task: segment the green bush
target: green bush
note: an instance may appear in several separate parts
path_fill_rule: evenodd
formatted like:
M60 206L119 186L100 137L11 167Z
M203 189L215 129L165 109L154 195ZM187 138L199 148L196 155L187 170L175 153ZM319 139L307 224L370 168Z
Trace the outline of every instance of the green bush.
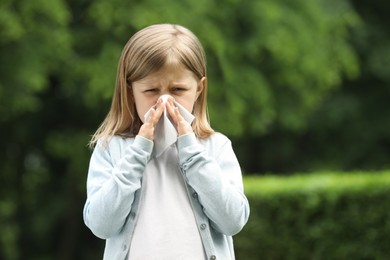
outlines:
M390 171L374 173L322 173L307 175L297 175L285 177L269 176L257 176L244 178L245 192L249 200L251 208L250 218L246 226L235 238L235 246L237 259L362 259L389 259L390 252Z

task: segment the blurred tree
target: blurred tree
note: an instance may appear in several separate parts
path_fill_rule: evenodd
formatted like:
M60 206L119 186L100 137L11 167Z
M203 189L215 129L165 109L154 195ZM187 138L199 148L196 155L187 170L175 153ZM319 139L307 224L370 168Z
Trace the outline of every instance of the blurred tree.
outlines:
M352 2L355 8L364 22L359 30L354 30L351 39L354 47L359 55L362 71L360 77L354 80L346 80L342 87L331 94L321 105L313 118L309 121L311 134L308 136L312 143L311 151L313 158L322 158L335 168L348 170L357 168L374 170L386 168L390 166L389 156L390 152L390 107L388 103L390 96L390 19L387 14L390 10L390 5L383 5L382 1L374 0L368 5L356 0ZM330 144L321 151L317 148L325 142ZM317 161L312 167L320 167L325 163Z
M259 136L270 131L275 127L279 126L284 129L297 130L304 128L307 118L326 94L340 83L343 75L354 76L359 71L355 54L348 41L348 30L358 24L358 19L346 1L296 1L289 3L285 1L230 1L230 6L226 3L219 14L217 23L230 29L222 31L225 45L216 47L208 52L218 61L212 67L211 81L216 80L210 87L211 113L216 126L231 135L250 135ZM215 76L215 70L220 73L219 77ZM222 114L215 111L227 111Z
M286 170L296 158L296 138L310 131L326 132L327 126L316 123L314 115L328 116L326 106L338 107L329 98L346 77L352 79L358 74L359 64L355 52L364 55L370 47L366 35L354 35L361 42L351 45L350 32L358 32L354 28L361 26L359 18L348 1L310 1L298 0L291 3L281 0L249 1L227 0L223 1L191 0L161 2L156 0L133 1L77 0L3 0L0 4L0 131L3 137L0 141L0 196L0 229L2 233L0 240L0 259L95 259L101 257L103 243L95 238L84 226L81 217L85 194L85 183L90 153L86 146L91 135L103 119L110 105L118 60L121 50L128 39L136 30L153 23L166 22L179 23L192 29L204 45L208 57L209 73L209 105L212 124L216 129L241 140L237 149L244 168L252 170ZM389 74L378 65L385 63L379 44L375 61L369 67L384 77ZM329 141L329 136L317 134L318 150ZM356 111L351 104L344 111ZM335 110L336 119L345 117ZM386 37L379 28L377 36ZM353 100L346 91L345 100ZM337 131L337 124L327 121ZM377 133L384 133L379 125Z
M46 100L42 98L54 88L51 81L53 76L61 72L61 67L71 51L71 38L68 24L71 16L66 5L62 0L44 1L25 1L1 1L0 6L0 130L3 137L0 142L2 148L0 152L1 161L0 166L1 178L0 199L0 228L5 235L0 238L0 258L7 259L24 259L34 257L50 258L51 252L46 249L59 240L56 228L62 213L66 210L62 207L66 194L59 192L58 185L66 181L52 166L54 162L45 147L45 140L56 127L53 123L53 115L60 120L62 116L57 106L48 107L44 106L53 96Z
M248 172L285 172L308 171L325 169L352 170L360 169L371 170L387 169L390 165L389 157L390 151L390 107L388 103L390 96L390 33L390 19L387 14L390 10L390 5L384 4L378 0L374 0L369 4L358 1L350 1L360 17L360 21L356 27L350 28L350 33L347 38L357 54L361 69L358 77L350 78L343 78L339 88L333 89L323 96L309 116L306 122L306 126L299 131L294 131L282 126L278 126L263 135L251 136L247 139L238 138L236 142L241 161ZM259 144L257 148L252 148L254 143Z

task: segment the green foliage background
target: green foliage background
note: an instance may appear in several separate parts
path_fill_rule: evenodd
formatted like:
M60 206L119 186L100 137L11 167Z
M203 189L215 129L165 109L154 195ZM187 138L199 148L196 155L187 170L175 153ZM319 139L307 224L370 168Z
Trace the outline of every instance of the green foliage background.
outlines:
M101 256L102 241L96 240L84 226L81 217L81 211L85 198L85 182L90 152L86 146L91 135L103 119L110 105L118 60L122 47L134 32L150 24L163 22L178 23L190 28L201 40L208 56L209 96L209 109L212 126L230 137L246 174L271 172L283 174L328 169L347 170L356 169L371 170L389 168L390 128L390 109L389 105L390 67L389 5L378 0L368 2L347 0L338 1L226 0L173 1L97 0L1 0L0 5L0 170L0 259L95 259Z
M239 234L234 237L237 259L245 259L250 260L261 259L387 259L390 254L390 250L388 246L390 239L390 213L388 209L390 205L390 171L382 171L371 175L364 172L322 172L312 175L276 176L246 177L244 182L247 196L251 206L251 215L247 224Z

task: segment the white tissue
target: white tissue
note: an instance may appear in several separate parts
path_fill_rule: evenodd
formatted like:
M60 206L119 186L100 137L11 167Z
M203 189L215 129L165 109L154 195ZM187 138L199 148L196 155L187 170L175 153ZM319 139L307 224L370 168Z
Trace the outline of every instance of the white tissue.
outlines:
M164 106L164 111L158 123L155 128L154 135L154 152L157 157L161 155L166 149L177 141L177 137L178 133L168 113L166 108ZM178 109L183 118L190 124L191 124L195 117L188 111L178 103L174 101L175 106L179 108ZM170 96L171 95L163 95L158 98L165 104ZM147 112L144 116L144 122L146 122L152 109L155 109L155 106L152 106Z

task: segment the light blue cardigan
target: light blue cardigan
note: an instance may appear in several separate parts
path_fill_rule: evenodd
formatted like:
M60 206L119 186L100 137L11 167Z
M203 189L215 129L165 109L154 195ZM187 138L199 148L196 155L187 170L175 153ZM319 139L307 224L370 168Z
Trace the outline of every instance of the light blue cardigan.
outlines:
M179 158L178 164L185 180L189 197L193 208L205 251L208 259L234 259L234 253L232 236L238 233L247 222L249 215L249 204L243 192L242 176L239 164L232 148L230 140L222 134L217 133L205 140L198 140L193 133L179 137L177 143ZM127 256L136 221L140 200L143 172L151 157L153 149L153 142L140 136L133 138L124 138L114 135L106 145L99 141L91 157L87 182L87 198L83 214L85 223L96 236L106 240L104 259L109 260L125 260Z

